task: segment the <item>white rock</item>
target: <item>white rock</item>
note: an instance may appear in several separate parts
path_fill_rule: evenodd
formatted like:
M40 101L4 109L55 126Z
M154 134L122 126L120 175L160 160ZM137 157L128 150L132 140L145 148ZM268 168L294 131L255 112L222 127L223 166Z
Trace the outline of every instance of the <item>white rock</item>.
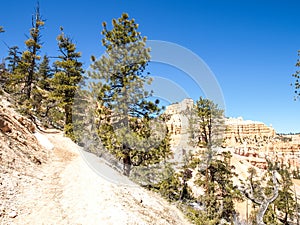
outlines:
M17 216L17 212L15 211L10 212L8 215L10 218L15 218Z
M54 147L54 145L49 141L47 137L40 133L36 132L37 133L34 133L35 138L36 137L40 144L41 145L48 150L52 150Z

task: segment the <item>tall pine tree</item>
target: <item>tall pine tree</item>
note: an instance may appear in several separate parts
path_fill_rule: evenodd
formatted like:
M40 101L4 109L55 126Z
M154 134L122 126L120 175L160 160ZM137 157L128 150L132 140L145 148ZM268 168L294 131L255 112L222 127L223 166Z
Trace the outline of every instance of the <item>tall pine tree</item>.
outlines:
M108 151L123 161L124 168L124 174L129 175L133 166L141 166L159 162L169 155L169 149L164 147L163 140L166 135L167 130L158 128L158 132L153 132L154 126L159 126L158 123L154 123L154 118L159 115L160 109L158 106L158 101L153 102L148 99L152 94L144 90L144 84L151 81L150 77L144 71L150 58L150 49L146 47L146 37L141 36L140 32L137 31L138 25L134 19L129 19L128 15L124 13L119 19L113 19L112 23L113 27L110 31L105 23L103 23L103 36L102 42L106 50L106 54L92 65L92 69L91 78L98 80L99 82L93 84L93 92L98 100L98 132L103 144Z
M57 57L60 59L55 62L56 68L56 72L51 80L52 88L53 86L52 98L58 102L58 105L63 108L64 112L64 129L67 136L73 138L72 111L72 105L74 101L75 94L79 87L80 83L83 82L84 77L83 75L84 71L82 68L82 63L78 61L81 56L81 53L76 51L76 46L69 37L65 35L61 27L61 34L57 38L59 50L61 54Z
M190 131L190 141L193 146L201 149L202 167L205 168L206 183L207 187L206 188L207 194L210 192L209 187L209 172L208 170L213 158L216 154L216 148L221 146L223 139L223 135L225 130L223 110L222 110L211 100L200 97L198 101L194 105L189 114L188 112L189 117Z
M294 83L290 85L294 86L294 90L295 89L294 91L296 96L295 95L295 100L299 98L300 96L300 70L298 70L292 75L295 79ZM295 65L298 69L300 66L300 59L298 59L296 65ZM298 56L300 56L300 49L298 52Z
M39 78L38 82L38 86L43 90L50 91L50 77L51 79L53 75L52 70L49 64L49 58L46 54L43 58L43 60L39 66L37 73Z
M9 48L8 55L5 59L7 62L8 60L7 68L8 66L8 71L12 74L14 73L16 68L17 68L18 64L19 63L21 58L20 56L21 52L20 53L19 48L18 46L14 46Z
M39 52L42 46L41 43L41 36L40 31L44 25L44 21L41 16L40 11L39 5L38 3L34 15L32 18L32 28L30 29L30 33L29 37L25 42L27 49L23 53L20 61L18 67L18 69L15 81L19 85L20 80L24 82L22 93L26 94L25 95L25 99L28 100L31 98L31 94L33 85L35 85L37 80L36 73L38 67L38 63L36 62L40 60Z
M232 223L236 213L234 207L234 201L242 199L241 193L234 187L232 179L236 175L231 164L231 154L228 152L220 152L218 151L222 145L225 131L224 118L223 111L211 100L200 97L198 101L194 104L193 108L186 111L189 121L190 143L191 145L199 150L193 157L190 163L191 168L197 169L195 184L199 186L204 190L204 194L199 197L199 201L203 204L204 209L200 211L191 211L189 216L198 224L219 224L222 219Z

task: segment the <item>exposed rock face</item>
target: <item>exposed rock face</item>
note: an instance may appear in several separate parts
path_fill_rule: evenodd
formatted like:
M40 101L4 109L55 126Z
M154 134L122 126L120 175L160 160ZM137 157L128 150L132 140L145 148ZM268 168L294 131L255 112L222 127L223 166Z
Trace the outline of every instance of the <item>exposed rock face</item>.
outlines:
M171 115L171 117L169 121L167 123L168 128L172 135L176 135L180 134L187 133L188 123L188 119L184 113L187 110L192 108L194 103L192 99L184 99L182 102L169 105L166 109L165 113Z
M268 156L271 160L284 163L290 165L292 170L296 169L300 167L300 135L286 135L282 136L276 134L275 130L272 126L268 126L261 122L248 120L244 120L240 117L238 118L226 118L225 120L226 130L224 135L225 139L224 146L233 150L233 152L243 157L247 161L253 165L263 169L267 167L266 156ZM192 99L184 99L182 102L170 105L166 109L166 113L170 115L171 119L166 123L171 134L171 143L174 153L180 158L186 149L189 149L188 140L189 137L188 130L189 125L188 118L185 112L186 109L192 108L194 103Z
M39 144L36 138L33 133L35 132L35 125L28 119L16 113L7 100L3 98L0 98L0 145L1 153L0 157L1 161L1 169L5 169L14 168L14 170L20 171L24 172L28 166L36 164L40 164L46 160L46 152Z
M244 118L241 117L237 118L230 118L225 120L225 123L227 127L227 130L225 136L226 145L230 146L235 145L239 143L249 142L248 144L250 144L250 142L258 142L260 140L266 140L272 138L274 138L276 134L274 128L266 126L264 123L255 121L248 120L244 120L242 119Z
M7 99L9 97L0 96L0 221L4 221L4 224L6 224L5 220L8 218L14 218L18 216L16 209L16 199L25 184L29 185L33 180L38 179L34 175L39 169L41 164L47 161L47 152L39 145L37 140L34 135L35 127L31 121L15 112Z
M181 162L184 156L187 152L190 147L188 144L189 140L188 128L189 126L188 118L185 114L185 111L192 108L193 106L193 100L191 99L184 99L182 102L169 105L166 109L165 113L169 115L170 115L170 119L167 123L167 126L169 131L171 135L171 147L174 153L174 160L177 162Z
M277 135L275 131L271 126L269 127L264 124L260 122L246 120L246 121L241 118L231 118L226 120L227 128L225 143L226 147L234 148L234 152L242 156L246 157L245 159L253 165L263 169L267 167L266 157L273 161L279 162L290 166L292 170L296 170L300 165L299 163L300 159L300 146L299 135Z

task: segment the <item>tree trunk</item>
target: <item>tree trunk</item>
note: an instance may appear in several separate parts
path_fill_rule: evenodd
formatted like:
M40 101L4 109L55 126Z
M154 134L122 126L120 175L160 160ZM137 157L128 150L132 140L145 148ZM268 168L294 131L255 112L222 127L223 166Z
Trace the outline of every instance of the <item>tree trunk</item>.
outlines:
M65 107L65 127L67 127L66 134L70 134L72 131L73 130L69 128L71 128L70 126L72 123L72 107L68 104L66 104Z
M259 207L259 209L256 217L257 223L259 225L265 225L264 221L263 223L263 218L267 210L269 205L271 202L268 200L264 200L262 204Z
M31 96L31 87L32 79L30 73L27 78L26 85L26 99L29 100Z
M132 164L129 154L128 154L124 157L123 158L123 171L124 175L128 176L129 178L130 174L132 168Z

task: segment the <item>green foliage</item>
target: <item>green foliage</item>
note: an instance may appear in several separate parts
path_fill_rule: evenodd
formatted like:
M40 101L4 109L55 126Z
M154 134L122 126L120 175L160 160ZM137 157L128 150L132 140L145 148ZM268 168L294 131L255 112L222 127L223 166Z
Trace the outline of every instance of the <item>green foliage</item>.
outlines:
M1 33L5 32L4 28L2 27L4 26L0 26L0 33Z
M156 183L155 188L159 190L159 192L162 196L166 198L170 201L176 201L180 199L180 196L181 190L183 187L182 183L180 180L179 175L175 173L174 168L173 170L170 166L168 173L169 171L169 177L168 177L157 184Z
M199 149L198 153L193 156L193 160L189 164L190 168L197 169L195 184L204 190L204 194L199 197L198 201L202 203L205 209L200 212L195 211L195 209L189 210L190 217L197 224L220 224L221 220L232 222L235 214L234 201L242 200L242 196L239 190L236 189L233 184L233 177L238 176L233 171L234 167L230 163L232 155L228 152L218 153L217 149L221 147L223 140L225 130L223 110L219 109L217 105L210 100L200 97L192 109L187 112L189 120L190 144Z
M10 47L9 49L8 56L4 59L7 61L8 61L7 67L9 72L12 73L14 73L21 59L20 56L21 52L19 51L19 47L17 46L12 46L14 47Z
M170 163L165 163L162 165L157 167L156 173L152 173L155 171L153 169L145 170L151 173L145 174L138 173L141 175L146 175L143 177L137 177L142 179L146 177L147 180L143 186L155 191L161 194L165 198L169 201L174 202L182 201L183 202L194 200L192 196L192 192L184 180L183 173L184 175L184 170L178 171L177 172L173 169L174 165ZM134 176L136 169L135 167L132 171L133 176ZM137 182L141 183L140 181Z
M224 152L214 158L209 165L208 168L203 168L199 167L199 172L195 183L204 189L205 194L200 197L199 201L203 203L205 207L207 222L214 221L219 221L215 219L219 217L219 220L224 219L229 222L233 220L234 216L236 213L234 207L234 201L242 201L242 196L239 190L236 189L233 184L233 178L238 175L231 171L235 168L230 164L231 156L230 152Z
M150 77L144 71L150 58L149 53L150 49L145 47L146 37L142 37L137 30L138 26L133 19L129 19L128 15L124 13L119 19L113 19L112 23L113 27L110 31L104 22L102 34L104 35L102 42L106 50L106 54L102 56L100 60L94 62L92 66L93 71L89 74L91 78L98 81L91 84L93 95L96 97L98 106L96 111L97 119L98 134L102 142L107 150L118 158L123 160L124 168L124 174L129 175L133 166L146 166L150 164L158 163L170 155L169 145L166 137L168 132L163 122L164 118L159 117L160 109L158 106L159 101L152 102L148 99L152 94L144 90L145 83L151 83Z
M65 36L62 27L61 30L61 34L57 38L59 50L61 54L58 58L60 59L55 62L57 72L54 75L50 80L51 85L53 89L51 93L50 98L57 103L57 106L63 109L64 115L64 130L66 135L74 139L73 131L72 118L72 104L73 104L76 91L79 89L79 85L84 79L83 75L84 71L82 68L82 63L77 60L81 57L81 52L76 52L76 47L69 37Z
M192 145L209 149L220 146L222 144L225 130L224 119L224 111L218 107L219 106L212 101L201 97L195 104L193 108L189 113L190 135L191 143Z
M16 45L10 48L9 47L8 57L4 58L8 63L8 70L6 74L7 78L5 82L5 90L10 93L12 93L21 112L30 116L37 113L41 100L41 94L39 93L39 89L37 85L38 79L37 71L38 65L38 61L40 58L39 53L41 46L41 38L40 31L44 24L39 11L39 6L37 6L35 14L32 18L32 27L30 30L28 40L25 40L26 50L21 53Z
M291 174L289 171L289 168L284 165L278 165L278 163L273 164L269 161L268 171L264 172L262 176L259 176L254 168L248 168L249 175L250 193L245 196L252 200L254 204L253 206L259 209L252 211L252 216L253 224L258 224L258 214L260 213L263 219L264 223L269 224L289 224L296 221L296 204L295 197L294 193L292 189L293 185ZM275 178L277 171L281 178ZM276 189L278 189L278 195L276 195ZM264 215L262 209L266 209ZM275 182L278 179L280 181Z
M218 216L217 214L216 217L211 217L211 215L207 214L206 211L199 210L189 206L184 209L186 215L194 224L199 225L219 225L221 220Z
M291 85L294 86L295 92L295 96L296 94L295 99L296 99L300 97L300 90L299 92L300 88L300 70L296 70L296 72L292 75L295 79L294 83ZM300 60L298 59L297 58L297 62L295 66L298 67L300 67ZM300 49L298 52L298 56L300 56Z
M294 179L300 179L300 170L298 166L297 168L292 171L292 175Z
M51 91L50 84L50 78L54 77L53 76L52 70L49 64L49 57L46 55L44 55L43 60L39 66L37 73L38 75L38 86L42 89L47 91Z
M279 193L278 197L269 207L265 217L265 222L269 221L273 219L272 221L280 223L287 224L295 219L296 215L296 206L295 197L293 191L293 184L291 176L291 173L289 172L289 168L287 168L283 165L281 165L279 170L278 171L281 176Z
M224 134L225 130L223 110L219 109L215 103L208 99L203 99L201 96L190 111L187 113L189 121L190 144L195 147L201 148L202 150L200 153L202 162L207 169L216 152L216 148L221 146L223 142Z
M36 10L34 17L32 17L32 27L30 30L30 34L29 39L25 40L25 44L27 48L23 53L16 72L16 76L22 78L21 80L24 82L24 89L22 90L22 94L24 90L25 98L27 100L29 100L31 96L32 87L37 80L38 79L36 75L37 65L37 61L40 60L40 56L38 54L42 46L41 45L41 36L40 31L43 26L44 26L44 22L42 18L41 17L39 9L39 5L37 5ZM16 84L20 86L20 83Z

